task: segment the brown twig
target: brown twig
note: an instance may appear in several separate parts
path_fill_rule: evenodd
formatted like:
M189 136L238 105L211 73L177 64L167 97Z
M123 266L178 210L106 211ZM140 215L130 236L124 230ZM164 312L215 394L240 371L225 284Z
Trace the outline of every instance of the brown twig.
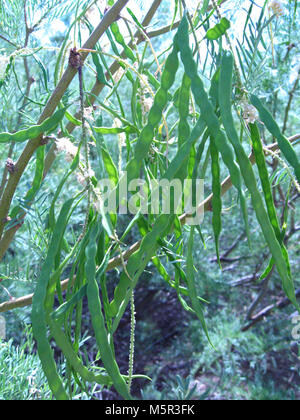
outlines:
M230 286L235 287L245 285L254 282L257 278L257 273L252 273L254 274L247 275L237 280L231 281L230 284L229 282Z
M290 92L289 93L289 99L285 110L284 125L283 123L282 133L284 134L286 130L287 126L288 118L291 107L292 102L293 98L298 86L300 78L300 65L299 67L297 77Z
M260 321L262 320L276 309L281 309L291 304L291 301L286 297L284 298L283 298L277 303L266 307L254 316L252 317L251 321L242 328L243 333L244 332L248 330ZM300 288L298 289L297 289L295 293L296 297L300 297Z
M290 43L287 47L286 55L284 57L282 61L285 62L288 58L290 54L290 52L294 49L292 48L296 48L296 44L294 43Z
M25 0L24 3L24 12L25 30L25 42L24 46L26 47L28 44L29 39L30 35L33 31L33 30L30 26L29 28L27 17L27 9L26 11L27 5L27 0Z
M261 285L260 290L257 296L248 308L246 316L246 320L250 320L252 317L252 315L255 310L259 304L262 299L263 299L267 292L269 283L273 273L275 267L273 266L270 273L267 276L263 281Z
M223 262L232 262L237 260L241 258L239 257L238 257L234 259L229 259L228 257L235 249L240 243L243 238L244 238L245 234L245 232L242 233L242 234L238 236L234 242L223 254L220 258L220 261ZM210 259L211 262L217 262L217 257L213 257L215 258Z
M16 48L19 48L19 46L2 35L0 33L0 38L3 40Z

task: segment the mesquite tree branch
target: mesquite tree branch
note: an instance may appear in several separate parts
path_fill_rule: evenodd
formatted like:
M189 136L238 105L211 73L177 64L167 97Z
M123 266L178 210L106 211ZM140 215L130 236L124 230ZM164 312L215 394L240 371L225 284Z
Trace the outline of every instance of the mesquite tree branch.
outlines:
M40 145L42 134L40 136L29 141L26 145L16 164L16 169L13 175L11 175L9 179L0 202L0 239L4 230L5 222L13 197L19 182L29 162L35 151ZM44 120L52 115L61 100L63 95L73 79L77 72L78 71L69 65L66 70L60 81L53 92L44 109L37 123L41 124ZM118 18L119 14L128 2L130 0L118 0L114 6L106 12L102 20L86 42L82 47L84 49L89 50L93 49L95 45L111 24ZM84 61L89 53L87 51L82 53L82 60ZM0 245L0 254L4 255Z
M148 32L147 33L148 38L151 39L162 35L174 30L178 28L180 21L176 21L173 25L168 25L162 28ZM102 91L104 89L105 85L96 79L95 83L91 90L88 103L86 104L87 106L95 104L96 99ZM147 27L150 23L162 0L155 0L152 5L144 19L142 23L142 27ZM45 162L44 177L46 176L52 165L54 161L56 156L55 152L56 148L55 144L53 144L48 153L46 157ZM114 75L120 68L120 61L114 61L111 65L105 76L108 81L110 75ZM144 35L138 30L134 36L137 40L137 45L145 41ZM66 127L66 130L70 133L74 130L75 126L72 122L69 122ZM124 50L121 55L122 59L126 57ZM80 113L75 114L75 118L80 118ZM208 11L212 10L214 6L209 6ZM227 1L228 0L222 0L220 6ZM130 42L128 47L132 47L132 42Z
M103 83L99 82L97 78L89 95L88 103L86 101L86 106L93 105L105 86ZM151 22L157 10L160 5L162 0L154 0L152 5L145 17L141 23L143 27L147 27ZM56 152L56 146L57 145L53 144L48 153L45 159L44 176L45 177L49 171L56 157L55 150ZM114 61L107 72L105 74L106 79L109 80L110 76L112 76L119 70L121 66L119 61ZM137 45L145 41L143 36L138 30L134 36L137 40ZM164 27L164 31L160 33L156 33L152 36L150 32L148 35L149 38L155 37L170 31L171 27L169 26L165 28ZM69 122L66 127L66 129L70 134L74 130L76 126L71 122ZM75 118L80 118L80 112L75 113ZM126 57L124 50L121 54L122 59ZM131 42L128 44L130 48L133 46Z
M17 224L4 234L0 242L0 262L3 257L13 239L16 232L20 228L21 224ZM157 10L160 5L162 0L154 0L151 7L145 17L142 23L144 26L148 26L153 18ZM51 167L55 159L55 143L50 149L47 155L45 160L44 173L44 178L45 178ZM55 100L57 101L55 93L58 90L64 93L65 86L61 82L65 78L67 73L70 66L69 66L56 89L53 93L50 99L54 96ZM90 49L95 46L91 44L95 41L86 41L88 42L82 47ZM67 128L70 133L76 127L69 123ZM93 104L95 100L95 96L91 96L90 102L89 103ZM115 62L118 67L111 72L115 73L119 67L119 63ZM81 57L85 58L87 54L81 53ZM74 70L74 75L76 74L77 70ZM115 18L119 15L115 13ZM4 224L6 215L3 219ZM107 17L108 12L104 15ZM103 23L103 19L101 23L99 26ZM139 33L135 34L138 36ZM100 89L99 93L102 91ZM107 74L107 78L109 77ZM18 168L19 171L19 165ZM1 230L1 224L0 227ZM1 238L1 232L0 235Z
M132 246L122 253L122 256L118 256L111 259L107 267L106 271L109 271L117 267L122 265L123 261L127 261L132 254L138 250L140 246L142 241L140 240L132 245ZM32 294L10 301L0 304L0 313L8 311L17 308L26 306L31 305L32 301L33 294ZM199 208L203 208L205 212L206 211L212 211L212 204L213 194L212 194L204 200L199 206ZM222 196L233 186L230 176L222 183ZM61 282L61 286L62 290L66 290L69 282L69 278ZM190 216L185 213L179 218L182 225L184 225L186 221L186 218ZM269 146L270 149L275 150L279 149L277 143L276 143ZM252 153L249 158L253 165L255 161L254 153ZM298 134L289 139L295 141L300 138L300 134Z
M173 25L168 25L162 28L148 32L147 33L148 38L151 39L162 35L174 30L178 28L180 21L176 21ZM92 87L87 105L92 105L95 103L96 99L105 87L105 84L101 83L96 79L93 87ZM152 5L149 11L145 17L142 23L142 27L147 27L150 23L153 17L161 2L161 0L155 0ZM54 144L49 151L45 160L45 164L44 177L50 169L55 159L55 151L56 147ZM119 61L114 61L111 65L105 76L108 81L110 75L114 75L121 67ZM137 39L136 44L138 45L146 40L142 32L138 30L134 36ZM67 131L70 133L74 130L75 126L72 122L69 122L66 127ZM121 55L122 59L126 57L124 50ZM75 114L75 118L80 118L80 113ZM214 6L209 6L208 11L212 10ZM223 0L220 5L226 2L228 0ZM128 47L132 47L132 42L130 42Z
M17 224L9 230L5 232L0 242L0 262L13 239L16 232L20 228L21 224ZM148 26L153 18L157 10L160 5L162 0L154 0L151 6L142 23L143 26ZM55 152L56 148L54 143L48 153L45 159L44 170L44 179L49 171L56 157ZM66 82L62 83L62 80L67 78L66 75L70 66L69 66L65 73L60 82L53 93L49 101L51 101L54 95L53 101L57 102L57 94L55 94L56 91L60 91L63 94L67 86ZM111 73L114 74L119 68L119 63L115 62L111 67ZM70 133L76 127L70 123L67 125L67 129ZM105 25L109 26L113 22L113 18L117 18L118 14L115 12L111 18L111 22L110 22ZM93 46L91 40L88 46L89 41L82 47L91 49ZM91 97L89 100L89 104L93 104L95 101L95 96L91 95ZM104 86L97 82L94 84L102 86L98 94L99 94ZM87 54L81 53L81 57L85 58ZM5 224L6 217L5 215L2 219ZM99 26L102 25L104 28L103 19ZM105 14L106 19L110 11ZM142 42L144 38L140 38L140 42ZM77 71L73 69L75 75ZM109 78L108 73L105 77ZM16 185L12 186L16 189ZM139 32L135 35L138 36ZM15 185L17 182L19 180L16 180ZM0 224L0 230L1 228L1 222ZM96 29L94 32L98 31ZM80 116L80 114L75 116ZM8 207L7 213L9 209ZM0 237L1 239L1 232ZM0 214L1 217L1 211Z

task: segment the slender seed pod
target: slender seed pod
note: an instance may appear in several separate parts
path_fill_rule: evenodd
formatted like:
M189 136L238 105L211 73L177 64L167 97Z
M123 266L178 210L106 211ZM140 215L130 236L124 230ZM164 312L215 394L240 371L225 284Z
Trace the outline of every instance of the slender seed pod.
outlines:
M240 168L244 178L247 187L251 195L252 204L255 211L257 219L260 225L273 257L278 271L283 283L283 288L286 294L296 308L300 309L296 299L294 285L289 273L289 269L287 265L286 260L281 247L276 237L275 233L264 206L263 201L258 189L254 172L250 161L240 142L235 128L231 111L232 74L233 70L233 58L231 53L223 54L221 70L219 92L219 98L222 121L228 136L234 147Z
M51 273L57 253L59 249L66 226L70 209L73 203L74 199L70 199L63 206L57 221L52 237L47 256L39 277L33 299L32 312L32 320L33 334L37 342L37 346L40 359L51 390L58 400L62 400L69 399L68 395L65 390L62 381L57 372L52 350L51 349L47 336L47 325L46 318L45 303L47 292L47 288Z
M82 361L79 358L74 350L72 345L69 340L63 332L59 323L51 319L49 322L52 334L57 344L60 348L68 361L77 374L79 374L83 380L92 383L96 383L102 385L109 386L113 385L112 379L108 375L100 374L96 375L83 365Z
M220 255L219 250L219 240L222 228L222 209L221 186L220 169L219 154L218 150L216 146L213 138L211 136L210 141L211 167L212 173L212 193L213 191L212 208L213 212L212 219L213 228L215 239L216 252L218 261L221 269Z
M168 100L168 91L173 84L174 83L179 63L178 58L178 53L177 48L174 47L167 59L161 79L161 85L156 94L154 100L154 102L148 116L148 122L141 132L136 145L133 158L129 162L126 167L128 182L135 178L137 178L143 161L149 153L149 149L154 137L154 131L160 122L162 117L162 114Z
M291 272L289 258L287 250L283 242L283 238L279 223L273 198L269 176L267 168L262 144L259 131L257 124L249 124L253 148L254 153L264 194L265 201L267 208L268 214L276 236L277 240L281 244L284 257L286 261L290 276ZM274 264L274 260L272 257L272 261L264 274L262 275L261 279L265 278L270 272Z
M200 321L203 329L211 346L214 347L210 339L205 321L201 304L198 298L196 289L194 272L193 257L194 232L194 227L192 225L189 239L187 253L187 285L189 293L190 298L192 303L192 307Z
M276 122L266 107L262 103L258 97L254 95L251 95L251 103L255 106L259 113L259 116L261 120L265 125L272 135L277 139L279 147L289 164L294 168L296 177L300 184L300 163L298 158L294 149L288 140L281 132Z
M189 109L190 93L191 79L185 74L184 74L179 94L179 107L178 105L179 113L178 138L178 149L189 139L191 130L188 122ZM181 170L183 177L186 177L187 173L187 166L188 160L186 160L185 166L183 166Z
M183 62L186 73L191 80L191 88L196 102L200 108L201 112L200 118L204 120L208 128L210 135L213 136L216 146L222 156L224 162L230 173L233 185L238 189L241 204L242 212L247 233L249 238L248 212L247 212L245 198L242 188L242 181L240 171L235 161L232 149L224 133L220 128L220 122L214 111L214 105L210 102L202 81L198 75L197 66L193 58L193 54L189 44L188 20L185 14L182 20L175 38L175 42L180 52L182 62Z
M31 126L30 128L19 131L15 133L8 133L6 132L0 133L0 143L17 142L23 142L28 140L33 139L44 133L49 132L55 129L64 116L66 109L62 108L54 113L51 117L47 118L42 124L38 125Z
M102 307L99 295L99 290L96 278L97 237L99 232L99 226L98 224L94 226L91 232L89 243L86 249L86 257L87 259L85 267L87 282L87 290L88 304L91 315L94 330L97 343L105 369L111 378L116 389L124 398L130 400L132 398L129 392L125 381L120 372L112 351L109 340L102 311Z

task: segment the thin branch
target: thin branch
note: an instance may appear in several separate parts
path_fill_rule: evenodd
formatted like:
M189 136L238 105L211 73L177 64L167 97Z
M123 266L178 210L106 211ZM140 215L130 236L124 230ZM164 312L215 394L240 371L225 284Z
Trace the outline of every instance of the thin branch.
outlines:
M244 232L239 236L238 236L236 240L234 242L223 254L220 258L220 261L223 262L233 262L233 260L236 261L240 259L240 257L238 257L234 259L229 259L228 257L235 249L238 246L245 235L245 232ZM217 258L215 257L210 260L212 262L216 262L217 260Z
M285 131L286 131L288 119L289 114L293 98L298 86L300 78L300 68L299 66L297 77L291 90L289 93L289 98L285 112L284 122L282 131L283 135Z
M238 280L231 281L229 284L230 286L235 287L245 285L253 282L256 281L257 277L257 273L255 273L243 277Z
M24 60L24 65L27 81L26 88L23 101L21 106L19 110L19 114L18 119L16 123L16 131L18 131L21 123L22 115L20 112L25 106L26 105L28 96L29 96L31 87L34 82L34 79L30 76L29 71L27 60L27 57L24 57L23 62ZM8 180L8 168L5 166L3 173L1 182L0 187L0 199L1 199L5 186ZM11 142L8 153L7 158L11 158L12 157L15 144L14 142Z
M2 35L0 33L0 38L11 45L18 49L19 47L18 45L8 39Z
M142 23L142 26L148 26L152 20L154 16L162 1L163 0L154 0Z
M252 318L250 322L242 328L243 333L244 332L248 330L260 321L262 320L276 309L281 309L291 304L291 301L286 297L281 299L278 303L266 307L254 316ZM296 297L300 297L300 288L298 289L297 289L295 293Z
M25 31L25 38L24 49L28 44L28 43L30 35L33 31L33 29L29 27L27 17L27 9L26 11L27 5L27 0L25 0L24 3L24 13Z
M246 320L250 320L252 317L252 315L255 310L259 304L260 302L266 294L267 292L269 283L273 273L275 267L273 266L271 271L263 281L259 292L257 296L248 308L246 316Z

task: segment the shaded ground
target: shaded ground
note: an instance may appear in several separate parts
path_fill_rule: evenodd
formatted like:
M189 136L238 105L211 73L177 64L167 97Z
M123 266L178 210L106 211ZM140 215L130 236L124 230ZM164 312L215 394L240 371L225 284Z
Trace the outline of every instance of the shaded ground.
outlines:
M184 357L178 349L179 343L186 339L185 330L191 319L191 315L185 312L178 301L175 290L163 289L159 286L149 286L146 281L141 281L135 292L136 318L136 335L134 372L141 374L155 373L155 390L160 393L169 386L170 382L174 382L177 374L184 379L189 375L195 366L194 356ZM206 399L247 399L249 395L254 399L281 399L292 391L295 399L299 399L300 375L299 377L300 362L297 356L297 346L294 342L293 347L277 351L269 350L264 353L264 369L258 382L257 377L257 365L253 365L250 355L245 356L236 345L232 345L230 349L231 356L237 361L239 373L245 380L238 387L227 371L226 358L221 355L209 369L205 366L200 366L194 374L189 386L196 388L195 396L207 392ZM128 370L129 337L130 329L130 311L127 309L115 337L115 346L116 356L122 373L126 374ZM147 380L133 380L132 392L136 397L141 398L141 389L148 385ZM103 399L118 399L117 393L112 389L95 396ZM88 351L92 360L96 355L96 349L91 347ZM154 394L148 394L149 399ZM268 391L264 390L266 385Z

